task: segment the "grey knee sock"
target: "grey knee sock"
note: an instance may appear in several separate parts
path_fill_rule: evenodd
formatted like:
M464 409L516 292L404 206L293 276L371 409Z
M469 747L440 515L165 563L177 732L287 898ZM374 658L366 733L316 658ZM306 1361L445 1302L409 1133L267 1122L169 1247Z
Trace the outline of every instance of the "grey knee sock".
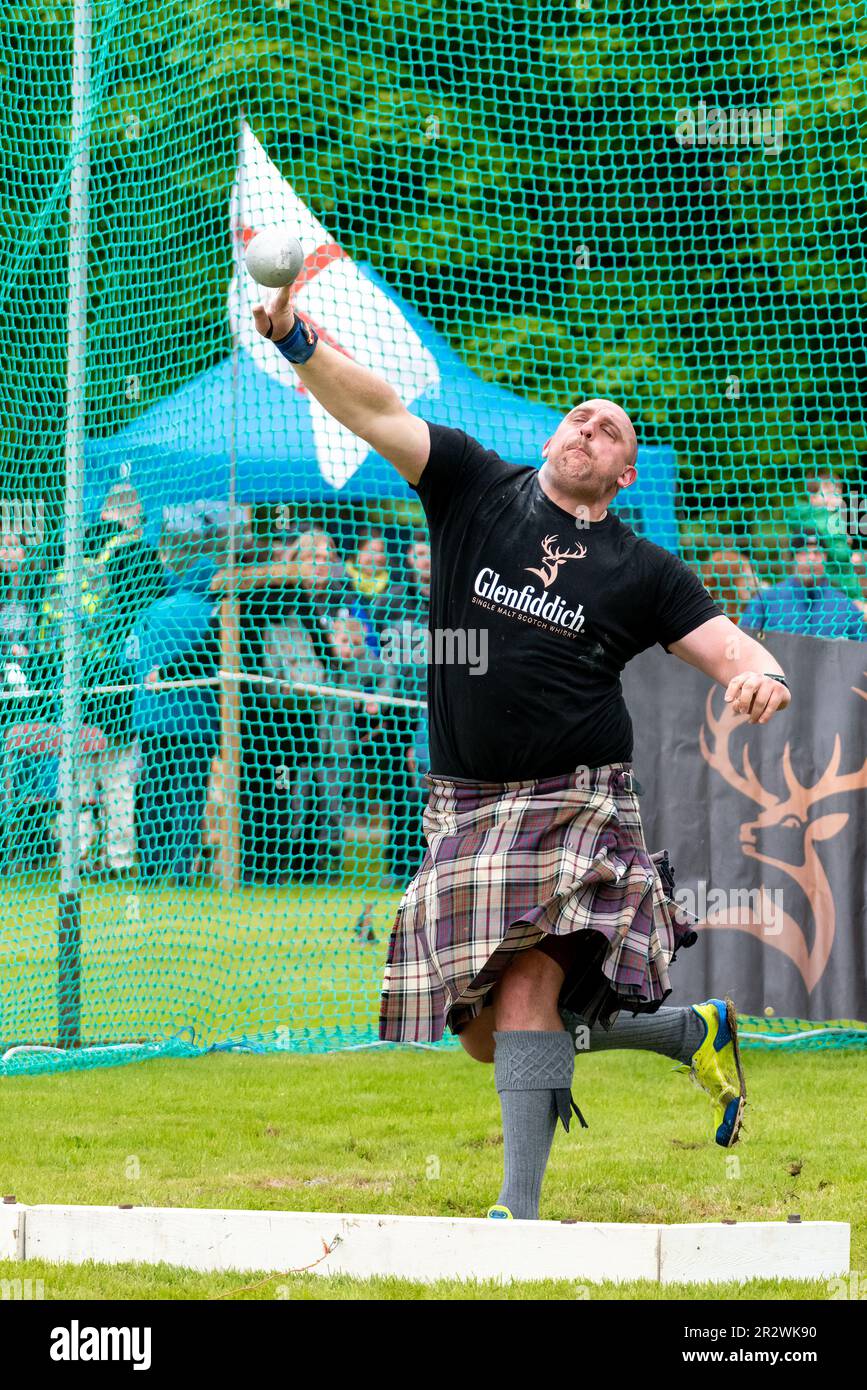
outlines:
M575 1041L576 1051L588 1050L592 1052L606 1050L629 1049L654 1051L689 1065L693 1056L705 1037L705 1024L692 1008L662 1007L655 1013L632 1015L622 1011L611 1030L594 1024L589 1030L589 1048L586 1042L587 1036L586 1025L580 1016L565 1010L560 1011L564 1024ZM579 1034L578 1029L584 1029L585 1033Z
M504 1139L504 1181L497 1203L508 1207L515 1219L537 1219L542 1183L559 1115L567 1129L571 1110L571 1087L574 1068L574 1044L569 1032L521 1031L494 1032L496 1086L500 1096Z

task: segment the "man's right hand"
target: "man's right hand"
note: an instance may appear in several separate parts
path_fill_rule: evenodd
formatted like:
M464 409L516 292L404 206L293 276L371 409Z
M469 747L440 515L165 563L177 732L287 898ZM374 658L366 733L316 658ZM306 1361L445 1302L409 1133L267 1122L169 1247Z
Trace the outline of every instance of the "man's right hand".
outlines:
M252 310L255 327L260 334L274 342L282 341L291 331L295 321L295 313L291 303L293 286L280 287L266 302L255 305Z

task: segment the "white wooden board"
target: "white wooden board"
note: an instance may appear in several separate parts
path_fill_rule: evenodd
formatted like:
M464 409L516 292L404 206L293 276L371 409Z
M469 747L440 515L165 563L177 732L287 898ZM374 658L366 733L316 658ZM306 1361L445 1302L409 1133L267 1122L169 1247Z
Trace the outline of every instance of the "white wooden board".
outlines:
M698 1224L661 1227L659 1279L663 1283L743 1281L756 1278L784 1278L815 1279L832 1277L848 1270L850 1255L850 1226L841 1222L762 1223L739 1222L735 1224Z
M27 1209L26 1256L54 1261L164 1262L199 1270L295 1271L309 1266L317 1273L344 1273L361 1277L388 1275L423 1281L438 1279L571 1279L579 1283L657 1278L659 1233L657 1225L495 1221L469 1219L221 1210L44 1206Z
M439 1279L572 1280L579 1286L604 1281L657 1280L662 1283L743 1281L754 1278L830 1278L849 1271L850 1225L837 1222L702 1224L671 1226L648 1224L517 1222L424 1217L135 1207L0 1206L0 1255L5 1258L38 1258L59 1262L164 1262L201 1271L237 1271L343 1273L359 1277L394 1276L424 1282Z
M10 1260L22 1258L24 1246L24 1216L25 1208L20 1204L12 1204L0 1203L0 1260Z

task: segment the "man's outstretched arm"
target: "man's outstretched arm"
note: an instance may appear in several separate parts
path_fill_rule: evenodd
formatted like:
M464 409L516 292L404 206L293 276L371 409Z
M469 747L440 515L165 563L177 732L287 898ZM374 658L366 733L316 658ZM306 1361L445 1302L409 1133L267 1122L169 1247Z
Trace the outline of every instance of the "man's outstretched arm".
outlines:
M747 713L751 723L766 724L777 711L787 708L791 701L789 689L771 676L784 674L779 664L765 647L750 637L723 615L709 620L669 647L672 653L726 687L725 701L731 702L735 713Z
M292 364L299 379L330 415L355 434L366 440L376 452L391 462L402 476L413 485L419 481L430 454L430 433L427 423L409 412L391 385L319 339L307 362ZM291 286L278 290L266 304L254 306L253 316L257 331L274 342L284 339L292 330L295 318L291 304Z

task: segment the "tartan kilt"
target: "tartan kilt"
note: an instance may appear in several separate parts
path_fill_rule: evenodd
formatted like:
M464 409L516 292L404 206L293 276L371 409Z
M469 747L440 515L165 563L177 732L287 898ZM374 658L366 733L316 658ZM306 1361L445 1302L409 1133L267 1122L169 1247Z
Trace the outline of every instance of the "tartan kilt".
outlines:
M610 1026L620 1010L654 1012L671 992L668 969L677 949L696 941L691 918L674 903L674 878L665 852L652 857L646 848L630 763L620 763L532 781L482 784L431 775L423 825L428 848L398 907L390 941L383 984L379 1036L387 1041L432 1042L442 1038L446 1025L456 1034L483 1009L485 997L518 952L529 949L551 936L579 935L559 1001L588 1021Z

